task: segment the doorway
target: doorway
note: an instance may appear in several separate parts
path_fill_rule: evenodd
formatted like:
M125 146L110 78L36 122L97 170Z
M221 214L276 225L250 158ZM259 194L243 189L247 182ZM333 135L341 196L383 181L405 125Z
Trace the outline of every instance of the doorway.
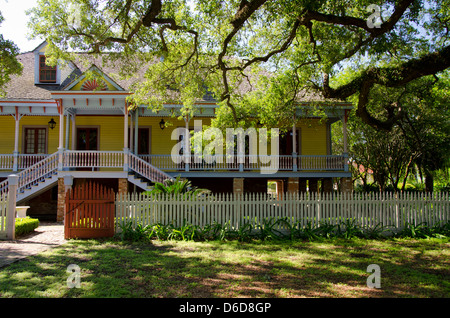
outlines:
M98 128L86 127L82 127L84 128L77 128L77 140L76 149L79 150L94 150L94 151L98 150Z
M98 128L94 127L78 127L76 131L76 149L84 151L97 151L99 144L99 139ZM96 155L92 156L93 155L88 155L90 158L90 163L87 165L95 165L98 159ZM98 171L98 168L88 167L90 168L77 168L77 170L82 171Z

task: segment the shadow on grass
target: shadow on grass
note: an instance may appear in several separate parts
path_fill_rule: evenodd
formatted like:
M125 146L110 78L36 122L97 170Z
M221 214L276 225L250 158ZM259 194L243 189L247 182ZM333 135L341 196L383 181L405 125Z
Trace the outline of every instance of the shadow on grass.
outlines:
M0 269L0 297L149 297L191 297L195 298L232 297L268 297L272 298L295 297L450 297L450 273L448 267L448 243L436 241L425 243L418 241L395 241L339 240L315 242L196 242L156 241L145 243L126 243L113 240L77 240ZM367 288L367 279L371 274L366 271L369 264L379 264L381 271L381 289ZM68 288L66 281L70 274L66 271L69 264L77 264L80 268L81 288Z

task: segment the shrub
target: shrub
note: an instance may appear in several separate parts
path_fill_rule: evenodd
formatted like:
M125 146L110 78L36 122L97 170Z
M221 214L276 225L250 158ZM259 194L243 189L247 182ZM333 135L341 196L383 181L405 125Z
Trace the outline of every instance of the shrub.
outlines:
M229 223L224 225L216 223L202 227L184 222L182 226L176 226L172 224L156 224L143 226L139 224L133 229L131 222L121 225L121 231L115 236L124 241L137 241L157 239L162 240L168 240L203 241L218 240L222 241L235 240L242 242L251 241L255 239L264 241L271 240L314 240L338 238L349 239L357 238L376 239L382 239L392 235L398 238L450 238L450 222L437 224L431 228L423 224L416 225L408 224L400 231L389 235L390 229L380 224L370 227L359 227L354 219L346 219L335 225L322 221L319 227L310 222L301 227L299 222L291 225L286 218L277 220L273 219L265 219L259 224L253 225L249 222L245 222L235 229ZM278 224L282 226L283 230L277 229Z
M37 219L31 218L27 216L28 217L22 218L16 218L15 225L15 235L18 236L30 233L31 232L39 226L39 220Z

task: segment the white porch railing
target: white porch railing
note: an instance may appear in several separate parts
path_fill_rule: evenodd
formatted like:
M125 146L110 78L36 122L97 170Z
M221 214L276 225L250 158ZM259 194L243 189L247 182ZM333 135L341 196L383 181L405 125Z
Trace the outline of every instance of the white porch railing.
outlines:
M63 167L66 168L123 168L124 164L124 151L78 151L66 150L63 154Z
M245 155L241 163L238 156L214 155L208 158L192 155L190 161L188 171L248 171L257 170L270 165L270 161L278 160L278 171L292 171L296 170L311 171L345 171L346 157L339 155L306 155L292 156L288 155L270 156ZM141 159L162 170L185 170L186 166L183 155L173 159L171 155L138 155Z
M27 168L35 164L49 156L49 154L17 154L17 169L22 170ZM15 154L0 154L0 170L14 170L14 160Z

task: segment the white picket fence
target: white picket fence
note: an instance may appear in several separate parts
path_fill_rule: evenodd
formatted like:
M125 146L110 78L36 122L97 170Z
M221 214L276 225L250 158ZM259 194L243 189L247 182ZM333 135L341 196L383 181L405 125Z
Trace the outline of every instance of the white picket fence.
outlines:
M8 225L7 221L8 203L9 205L8 199L8 195L6 194L2 194L4 195L0 195L0 239L5 239L7 238L8 230L7 225Z
M294 226L303 227L307 225L318 226L323 222L331 224L337 224L350 219L362 228L372 228L376 226L385 226L398 231L407 224L412 224L416 225L426 223L429 227L440 223L450 222L450 197L448 193L436 192L434 193L348 193L333 194L291 193L285 194L282 199L278 199L268 194L246 193L240 195L226 194L213 194L205 195L199 198L184 198L179 195L156 195L150 196L143 194L118 194L116 200L116 231L120 231L120 225L130 222L134 228L137 224L145 225L160 224L180 226L186 223L200 226L211 225L215 222L223 225L228 224L236 228L245 223L250 223L255 229L262 225L264 221L284 218Z

